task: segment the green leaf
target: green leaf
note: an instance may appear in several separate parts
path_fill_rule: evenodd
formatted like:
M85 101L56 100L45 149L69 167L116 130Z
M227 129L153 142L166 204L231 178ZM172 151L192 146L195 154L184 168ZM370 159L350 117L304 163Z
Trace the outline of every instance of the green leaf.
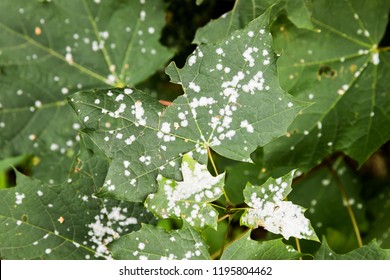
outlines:
M139 231L131 233L115 241L109 245L110 250L115 259L138 260L181 260L185 259L198 260L209 260L210 258L207 246L201 237L200 234L184 223L182 229L178 230L167 231L159 227L143 224L141 229Z
M389 249L390 247L390 220L387 213L390 213L390 185L386 185L383 189L378 195L368 202L367 207L368 211L368 215L372 216L370 231L364 236L364 240L369 241L376 238L377 242L381 247Z
M65 179L70 165L78 149L77 142L77 131L80 127L74 115L67 105L66 96L81 89L112 86L123 86L127 84L136 84L150 76L172 56L172 52L159 44L160 31L164 25L164 4L160 1L112 1L73 0L65 1L35 1L23 0L17 1L5 0L0 3L0 92L0 134L1 158L24 154L33 154L37 156L34 174L47 182L60 183Z
M322 161L324 157L335 152L344 152L358 162L360 166L367 160L369 156L390 138L390 130L383 129L390 120L390 101L387 86L390 77L389 54L378 45L385 31L390 6L388 1L321 1L313 2L313 22L319 32L298 29L283 19L275 28L275 46L283 51L278 63L278 68L281 85L286 90L302 100L315 103L294 120L287 135L265 147L265 164L269 170L277 166L287 166L305 171Z
M318 241L316 234L309 221L303 214L305 210L303 207L294 204L290 201L283 201L291 191L291 186L294 171L282 177L276 179L270 178L261 186L255 186L249 183L244 190L244 194L245 202L250 208L245 211L241 218L241 223L249 227L254 228L261 226L273 233L278 234L282 234L285 239L289 239L291 236L296 238L313 240Z
M324 235L332 247L337 251L342 250L345 252L351 250L357 246L357 242L351 220L346 205L349 204L352 210L358 226L359 230L362 235L366 234L369 226L367 218L366 207L361 194L362 188L362 184L359 180L356 173L343 160L339 160L329 166L322 166L317 168L308 174L299 178L293 188L295 190L289 195L289 199L309 210L305 214L312 224L318 236ZM348 197L343 199L342 192Z
M154 217L140 204L123 202L106 199L99 199L93 194L96 188L95 183L99 182L107 169L107 164L100 159L85 154L81 154L76 164L79 169L64 185L56 186L51 186L17 173L17 187L0 190L0 222L2 229L0 233L0 257L6 259L79 259L112 258L106 247L108 243L124 234L139 229L142 222L154 223Z
M368 244L362 247L345 254L337 254L329 247L325 238L324 238L321 246L317 253L314 255L315 259L320 260L390 260L390 249L384 249L380 248L376 241L374 240Z
M182 85L185 94L174 101L178 105L167 109L166 117L176 116L183 110L187 110L195 120L194 124L201 140L219 154L225 157L241 161L250 161L250 155L258 146L262 146L284 133L285 125L291 121L307 104L297 103L279 88L275 64L276 59L271 48L272 37L268 30L269 13L265 13L257 18L243 29L234 32L223 41L214 45L201 45L189 57L184 67L180 69L173 63L167 66L166 72L170 77L172 82Z
M238 31L221 44L198 47L188 60L183 69L178 69L173 63L168 66L167 71L174 82L182 84L185 94L177 98L172 105L164 109L157 101L137 90L129 89L120 90L116 89L79 92L70 99L71 104L86 127L85 131L106 155L112 159L107 179L102 191L106 195L130 201L143 201L148 194L156 190L156 178L158 173L176 180L181 179L177 163L183 153L194 152L194 157L204 162L208 147L225 157L242 161L250 161L250 154L260 145L264 145L284 133L294 118L306 105L295 101L287 94L281 90L277 82L275 59L270 46L272 36L266 31L267 14L252 22L247 28Z
M250 236L250 231L243 236L228 247L221 256L221 260L276 260L297 259L303 255L295 250L292 246L284 244L281 239L272 240L259 242L251 239Z
M203 27L198 28L193 41L196 45L204 44L217 43L236 30L243 28L253 20L270 9L270 23L281 14L285 12L289 18L297 27L311 29L313 28L310 17L311 17L311 12L307 6L306 1L304 0L254 0L252 1L236 1L233 9L216 20L210 22Z
M202 165L193 159L191 154L185 154L182 158L181 173L182 171L183 181L179 182L164 177L160 175L157 177L158 187L157 193L149 195L144 203L146 207L157 216L161 218L179 218L185 220L188 224L197 229L202 229L208 226L217 229L218 212L209 203L216 200L223 194L225 173L213 177L209 172L206 165Z

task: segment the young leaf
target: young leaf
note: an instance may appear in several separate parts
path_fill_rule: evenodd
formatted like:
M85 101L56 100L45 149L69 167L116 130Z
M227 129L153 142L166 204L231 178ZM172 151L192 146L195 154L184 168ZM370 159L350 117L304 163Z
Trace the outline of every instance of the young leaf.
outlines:
M205 158L208 147L225 157L242 161L250 161L250 154L260 145L264 145L284 133L293 119L306 105L295 101L287 94L280 90L277 80L274 55L270 46L272 38L266 28L267 14L256 19L246 28L236 32L224 42L216 45L198 47L183 69L178 69L173 63L166 69L173 81L182 84L185 94L177 98L172 105L164 109L157 101L137 90L130 89L118 90L101 90L89 92L79 92L69 100L86 128L86 132L106 155L112 159L106 183L103 187L103 191L110 196L131 201L143 201L149 193L154 192L156 188L155 179L160 169L162 175L168 174L171 179L180 180L180 175L176 164L182 153L193 151L198 153L193 157Z
M282 234L285 239L289 239L289 237L319 241L309 221L303 214L305 210L302 206L295 205L290 201L283 201L291 191L291 186L294 171L290 173L282 177L276 179L270 178L261 186L254 186L248 183L244 191L245 202L250 208L245 211L241 218L241 223L249 227L254 228L261 226L273 233L278 234Z
M221 257L221 260L276 260L297 259L303 255L295 250L292 246L284 244L281 239L272 240L259 242L251 239L250 236L250 232L244 235L244 236L237 240L225 250Z
M390 260L390 249L384 249L380 248L376 241L374 240L368 244L362 247L345 254L336 254L329 246L325 238L323 238L322 244L320 248L314 256L316 260Z
M142 222L154 223L154 217L140 204L123 202L106 199L99 199L93 195L96 188L95 183L103 175L107 166L105 162L94 157L80 155L78 165L80 169L63 185L51 186L17 173L17 187L0 190L0 223L2 227L0 234L0 257L6 259L79 259L112 258L106 247L108 243L124 234L139 229Z
M302 100L316 102L294 120L286 137L282 137L264 148L266 169L271 169L277 166L286 166L306 171L320 162L325 157L334 152L341 151L358 161L359 165L363 164L371 154L390 138L390 129L382 129L390 120L390 101L387 85L390 78L389 55L384 48L378 47L386 27L390 2L377 0L373 1L321 1L313 1L313 22L319 32L301 30L284 21L275 27L275 47L283 49L283 53L278 61L280 82L283 88Z
M173 217L183 219L190 225L195 228L200 229L210 226L216 229L217 225L218 213L209 203L216 200L222 195L224 183L225 173L213 177L209 172L206 165L202 165L193 159L191 154L185 154L182 159L181 171L183 175L183 181L181 182L166 178L160 175L157 178L159 187L157 193L149 195L145 202L145 206L158 217L165 218Z
M136 84L150 76L172 56L172 52L159 44L160 31L164 25L164 4L160 1L101 1L83 0L52 1L4 0L0 4L0 99L0 158L23 154L33 154L37 156L34 167L34 173L47 182L60 183L65 179L70 165L78 149L77 142L77 131L80 127L74 115L67 106L66 95L82 89L117 85Z
M112 254L115 259L138 260L181 260L185 259L198 260L209 260L210 258L207 246L201 237L200 234L184 223L182 229L178 230L167 231L159 227L143 224L140 230L124 236L110 244L109 248Z

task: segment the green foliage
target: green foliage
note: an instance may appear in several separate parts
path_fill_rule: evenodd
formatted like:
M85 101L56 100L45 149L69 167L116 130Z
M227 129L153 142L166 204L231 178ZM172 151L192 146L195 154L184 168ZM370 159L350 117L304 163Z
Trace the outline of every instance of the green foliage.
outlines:
M115 259L134 259L138 260L147 259L154 260L152 259L163 260L184 259L205 260L210 259L210 254L209 256L207 245L201 237L199 233L184 224L183 228L178 230L165 231L164 229L150 225L143 225L139 231L127 235L112 244L110 248Z
M188 50L186 64L180 69L172 59L174 51L162 45L166 14L164 1L94 0L47 1L5 0L0 3L0 208L0 257L6 259L297 259L389 259L390 234L388 221L390 173L385 157L389 139L390 107L387 83L390 77L388 47L383 39L388 22L389 2L377 0L319 1L235 1L231 11L199 28L194 36L195 50ZM157 101L167 92L177 91L178 86L183 92L171 103ZM164 69L172 83L159 81ZM376 173L382 175L374 176L368 172L374 161ZM193 5L204 5L204 1L196 0ZM11 188L14 173L17 185ZM324 236L321 244L316 236Z
M250 233L246 233L246 234L236 241L225 250L221 257L222 260L274 260L297 259L302 255L295 250L292 246L284 244L281 239L277 239L266 241L261 242L252 240L250 237Z
M386 1L314 1L312 21L317 31L298 29L290 23L282 19L273 27L280 32L275 32L275 48L284 51L278 62L281 87L301 100L315 103L295 119L289 130L288 137L281 138L265 147L265 163L270 169L274 166L294 166L306 171L321 162L323 158L335 152L343 152L358 162L360 166L385 142L390 139L390 130L383 128L389 123L390 101L387 83L390 74L388 53L380 49L379 44L387 25L390 3Z
M315 255L315 259L320 260L390 260L390 249L384 249L380 248L375 240L364 246L360 248L354 250L346 254L337 254L330 249L325 238L322 243L321 247Z

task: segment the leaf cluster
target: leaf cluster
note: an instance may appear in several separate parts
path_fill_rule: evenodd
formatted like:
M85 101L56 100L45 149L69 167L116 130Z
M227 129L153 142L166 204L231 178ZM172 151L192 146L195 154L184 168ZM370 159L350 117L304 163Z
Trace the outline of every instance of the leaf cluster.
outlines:
M390 193L390 129L390 101L387 83L390 77L390 59L385 39L390 5L388 1L346 0L236 1L228 12L196 29L191 46L187 42L192 27L171 25L183 11L172 2L142 0L138 1L86 0L53 1L3 0L0 5L0 257L6 259L356 259L390 259L389 209ZM219 6L210 0L184 4L199 9ZM170 33L188 32L184 39L174 44ZM185 65L175 51L187 51Z

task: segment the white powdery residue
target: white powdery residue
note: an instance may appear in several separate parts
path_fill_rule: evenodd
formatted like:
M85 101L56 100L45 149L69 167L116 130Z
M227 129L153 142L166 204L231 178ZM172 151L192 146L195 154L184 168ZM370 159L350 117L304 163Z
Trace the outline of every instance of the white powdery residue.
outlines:
M140 250L144 250L145 247L145 243L141 242L138 244L138 249Z
M164 133L168 134L169 133L171 132L171 124L166 122L165 122L163 123L162 124L160 130Z
M195 55L191 55L188 60L188 65L191 66L195 64L197 59L197 56Z
M262 91L264 88L264 84L265 80L263 76L263 72L262 71L258 71L247 84L243 85L242 88L244 92L249 92L252 94L254 94L256 89L257 90Z
M285 239L289 239L291 236L299 238L304 238L312 235L314 233L310 228L310 221L303 215L304 210L290 201L281 201L271 202L257 197L255 192L253 193L251 199L251 209L248 210L247 215L243 217L244 222L254 225L256 224L275 234L282 234Z
M198 107L203 107L211 105L215 103L216 103L215 99L211 97L206 97L202 96L199 100L197 98L193 98L189 105L190 105L191 109L196 109Z
M258 52L258 48L254 47L248 47L244 52L243 54L244 58L245 61L249 63L249 67L253 67L255 64L255 60L253 56L252 57L252 53L256 53Z
M144 117L145 111L140 100L137 100L134 105L133 104L131 108L132 110L132 114L135 115L135 118L137 122L134 124L137 126L142 125L140 126L145 126L146 124L146 117Z
M137 138L133 135L129 136L125 141L125 142L127 145L131 145L136 139Z
M252 31L250 31L246 34L250 37L253 37L254 36L254 32Z
M141 156L139 159L139 161L145 164L145 165L149 165L151 162L151 156Z
M25 195L24 193L18 194L20 193L16 192L15 193L16 201L14 202L18 205L22 204L24 197L25 199Z
M73 57L71 52L67 52L65 55L65 59L68 63L68 64L72 65L74 62Z
M133 90L129 88L125 88L124 91L125 94L128 95L134 92L133 91Z
M55 151L59 149L59 145L55 143L52 143L50 146L50 150L53 151Z
M119 118L123 112L124 112L126 108L126 104L125 103L121 103L119 106L119 107L116 111L112 112L109 113L110 116L114 118Z
M378 65L380 63L379 54L378 52L374 52L372 56L371 61L374 65Z
M43 197L43 192L39 190L37 191L37 195L41 197L42 195Z
M116 102L123 100L124 99L124 95L123 94L119 94L115 99L115 101L118 101Z
M124 160L126 161L123 161L123 164L125 168L128 168L130 166L130 162L128 160Z
M222 55L224 52L222 48L218 48L217 47L216 52L218 55Z
M237 88L240 81L241 81L245 78L245 74L241 71L240 70L237 74L232 77L232 80L223 82L221 86L223 89L222 95L228 98L229 103L235 103L237 102L238 94Z
M205 191L210 190L213 194L214 198L218 197L221 193L223 191L219 188L211 189L223 178L224 174L221 174L215 177L210 174L206 166L196 163L192 170L188 163L184 161L182 164L181 169L183 177L183 181L177 183L174 189L171 185L172 181L168 180L165 183L164 188L166 196L168 200L168 207L167 211L173 211L177 214L180 214L180 208L178 208L176 202L181 201L188 199L193 196L196 201L200 201L205 195Z
M198 93L199 91L200 93L200 89L201 89L199 85L197 85L193 82L190 82L188 88L192 89L193 90Z
M231 139L236 135L236 131L234 130L230 130L226 132L225 135L226 138Z
M128 212L126 208L112 207L111 210L105 208L101 209L100 213L94 217L95 221L92 223L86 226L91 229L88 231L89 241L95 244L95 257L103 257L107 259L112 259L111 254L107 248L107 245L116 239L120 238L120 233L125 232L127 226L138 223L137 219L133 217L129 217L125 214Z
M246 128L247 132L252 133L254 132L254 129L252 125L250 124L249 123L247 120L243 120L245 121L241 121L240 126L242 128Z
M140 13L140 19L141 21L145 21L146 15L146 13L143 9Z

